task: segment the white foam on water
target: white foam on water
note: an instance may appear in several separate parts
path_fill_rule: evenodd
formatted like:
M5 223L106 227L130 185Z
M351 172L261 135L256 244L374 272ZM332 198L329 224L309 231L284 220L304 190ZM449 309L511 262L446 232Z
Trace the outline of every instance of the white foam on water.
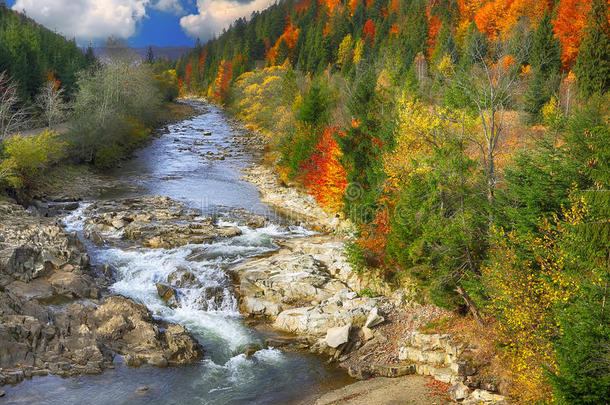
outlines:
M308 233L302 228L289 228L272 223L257 229L241 226L242 235L231 238L221 238L212 243L199 245L188 245L172 249L98 247L90 246L93 263L109 263L115 271L116 281L110 288L112 292L126 296L146 305L153 314L166 320L184 325L200 339L206 349L220 364L208 359L207 364L210 370L216 370L234 384L252 379L258 371L254 363L281 364L284 360L282 353L274 349L262 349L249 359L240 353L250 344L261 344L260 340L243 322L237 306L237 301L231 289L231 280L224 271L224 267L247 257L275 250L274 238L298 236ZM193 286L176 287L180 302L176 308L171 308L158 296L156 283L166 283L170 274L179 269L186 270L195 275L198 283ZM68 230L83 232L85 222L84 211L90 204L83 204L78 208L63 220ZM235 222L220 219L219 226L238 226ZM229 360L222 365L222 358Z

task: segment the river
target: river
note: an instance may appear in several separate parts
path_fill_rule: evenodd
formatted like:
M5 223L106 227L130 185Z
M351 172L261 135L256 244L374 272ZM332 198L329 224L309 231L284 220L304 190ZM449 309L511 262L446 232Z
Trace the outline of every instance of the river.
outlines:
M155 315L165 320L185 325L202 344L206 352L204 360L193 365L160 369L150 366L135 368L125 366L117 355L116 368L99 375L63 379L56 376L38 377L7 388L7 403L50 404L296 404L302 397L345 384L347 380L344 374L325 366L323 359L303 353L286 352L271 348L260 350L249 359L243 354L244 348L252 344L263 345L265 334L247 326L237 309L237 300L230 288L231 282L225 271L226 267L246 258L274 250L273 238L288 238L311 233L306 229L286 224L260 201L257 188L240 180L240 169L251 162L253 157L234 143L232 137L239 134L230 124L222 110L211 105L195 104L199 112L191 118L169 126L167 130L111 175L136 187L114 190L103 198L115 198L127 196L162 195L177 200L229 224L234 223L233 211L243 209L268 216L269 220L265 227L257 229L241 226L243 235L205 245L189 245L174 249L147 249L135 246L121 247L97 247L85 240L93 263L108 263L115 269L116 279L111 291L134 299L145 304ZM204 287L180 290L182 300L176 309L169 308L157 295L155 283L166 279L168 274L181 266L194 273ZM221 302L209 302L208 309L203 311L197 303L205 287L218 287L224 290ZM83 202L80 209L64 219L67 228L81 232L83 224ZM144 393L136 392L142 386L150 387Z

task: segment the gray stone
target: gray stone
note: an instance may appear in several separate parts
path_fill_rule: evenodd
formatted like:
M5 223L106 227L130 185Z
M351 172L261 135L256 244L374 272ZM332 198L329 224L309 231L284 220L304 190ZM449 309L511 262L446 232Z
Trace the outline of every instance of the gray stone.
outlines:
M371 328L380 324L385 320L378 312L378 307L374 307L370 312L365 322L365 327L370 328Z
M166 358L162 355L156 354L151 357L148 361L148 363L154 366L158 367L163 368L168 366L168 362Z
M461 382L457 382L457 383L451 386L448 391L452 400L457 401L461 401L468 397L470 394L470 390L466 385Z

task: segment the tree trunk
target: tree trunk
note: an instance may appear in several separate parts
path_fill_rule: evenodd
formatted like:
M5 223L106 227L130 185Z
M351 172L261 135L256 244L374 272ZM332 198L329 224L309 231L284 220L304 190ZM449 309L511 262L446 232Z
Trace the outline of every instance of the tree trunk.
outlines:
M456 291L464 300L469 309L473 315L478 324L482 327L485 326L484 322L479 312L474 303L462 286L458 285L456 289Z

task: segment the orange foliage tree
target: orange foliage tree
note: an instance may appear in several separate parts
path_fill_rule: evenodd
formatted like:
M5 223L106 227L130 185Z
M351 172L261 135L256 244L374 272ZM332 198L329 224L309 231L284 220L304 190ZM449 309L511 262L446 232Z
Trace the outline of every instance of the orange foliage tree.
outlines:
M553 23L556 36L561 43L562 51L561 58L564 68L568 69L573 65L577 55L586 25L586 19L592 4L592 0L561 0L557 12L557 16Z
M508 34L522 16L526 16L532 26L537 25L546 10L552 6L551 2L547 0L532 1L528 0L493 0L485 3L478 7L473 17L479 31L484 32L489 38L493 40L504 34ZM459 10L464 9L464 13L467 15L471 14L476 5L474 1L466 2L461 1L462 5Z
M332 14L335 9L336 8L341 4L341 0L322 0L321 3L321 4L325 4L328 8L330 13Z
M351 16L353 16L355 10L359 2L359 0L349 0L349 4Z
M272 66L277 63L281 64L284 60L277 60L280 53L280 47L283 45L288 53L288 57L292 58L294 56L293 54L297 44L300 31L300 29L296 27L289 23L280 37L278 38L273 47L270 48L267 54L267 56Z
M389 31L389 33L391 36L398 37L398 36L400 33L400 27L398 23L394 23L391 27Z
M400 8L400 4L399 0L391 0L390 11L393 12L398 13Z
M360 231L360 235L356 241L358 245L365 249L368 252L369 260L373 264L378 267L383 265L387 256L386 249L388 241L388 236L391 230L391 218L390 214L393 213L395 197L383 196L378 203L380 207L376 212L374 220L369 224L363 224Z
M441 25L441 21L439 17L435 15L431 16L428 12L429 27L428 40L427 38L428 48L428 56L430 57L434 51L437 41Z
M322 206L331 211L338 212L344 207L343 196L348 183L347 180L347 172L340 162L342 153L336 141L335 136L342 136L342 133L335 127L327 127L321 136L316 145L313 152L307 161L303 163L304 174L303 177L303 182L306 188Z
M229 86L232 76L232 69L233 67L232 62L222 60L219 64L217 75L215 82L214 89L214 100L221 103L225 102L227 100L229 93Z

